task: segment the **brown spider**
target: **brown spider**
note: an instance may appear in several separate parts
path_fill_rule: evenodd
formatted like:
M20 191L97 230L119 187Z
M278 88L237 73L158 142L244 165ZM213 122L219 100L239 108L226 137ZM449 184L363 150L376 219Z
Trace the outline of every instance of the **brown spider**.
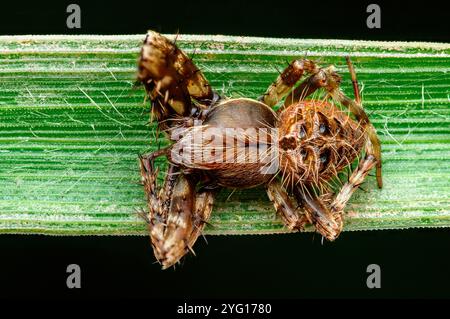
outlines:
M175 43L155 32L150 31L145 39L139 62L139 80L143 83L152 102L152 116L156 117L160 129L168 133L172 142L171 146L140 157L140 166L149 209L146 219L155 256L164 269L173 265L191 249L211 215L215 193L221 188L247 188L263 185L277 212L289 230L302 231L307 223L314 225L317 232L331 241L337 238L343 227L343 211L349 199L375 165L378 187L382 188L380 143L375 130L362 107L355 72L348 57L347 62L353 82L355 101L345 96L339 87L341 80L333 65L322 69L309 59L293 60L258 100L244 98L228 99L220 97L210 86L202 73ZM361 155L359 163L340 190L335 195L329 182ZM158 187L154 159L162 154L168 158L169 166L163 187ZM306 100L320 89L325 93L324 98ZM286 97L284 103L276 112L272 108ZM310 75L294 89L304 73ZM348 109L355 119L342 110L338 105Z

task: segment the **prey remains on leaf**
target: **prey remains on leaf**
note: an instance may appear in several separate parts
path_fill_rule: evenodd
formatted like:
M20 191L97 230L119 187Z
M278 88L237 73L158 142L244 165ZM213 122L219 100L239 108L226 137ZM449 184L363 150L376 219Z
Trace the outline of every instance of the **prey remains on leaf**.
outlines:
M178 48L174 42L151 30L147 35L140 54L138 78L144 85L152 105L152 117L158 121L158 126L172 142L170 146L140 157L140 167L149 209L147 219L151 241L155 256L164 269L173 265L190 251L210 218L216 193L222 188L247 188L263 186L278 215L290 231L303 231L306 224L312 224L319 233L328 240L336 240L343 228L344 208L352 195L365 179L371 169L375 166L378 186L382 188L380 143L375 130L362 106L355 72L349 57L347 61L353 85L355 99L350 99L339 89L341 79L334 66L321 67L309 59L293 60L258 100L245 98L227 99L213 90L203 74L186 54ZM349 175L348 180L337 190L331 187L331 180L358 158L358 165ZM165 155L169 162L164 185L158 185L154 159ZM277 111L272 108L283 102Z

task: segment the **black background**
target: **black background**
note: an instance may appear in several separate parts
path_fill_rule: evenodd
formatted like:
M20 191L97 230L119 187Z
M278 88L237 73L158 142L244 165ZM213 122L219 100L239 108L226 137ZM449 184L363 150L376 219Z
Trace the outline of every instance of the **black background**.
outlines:
M320 236L312 234L296 234L272 236L208 236L208 244L201 238L195 248L198 257L189 256L175 269L161 271L154 261L148 239L144 237L57 237L0 235L0 296L69 297L188 297L307 298L336 297L340 298L411 297L427 298L438 297L450 297L450 229L420 229L370 232L344 232L336 242L322 244ZM252 2L229 0L219 2L205 1L184 2L147 0L116 3L109 1L71 1L80 4L82 13L82 30L70 30L66 28L66 8L69 2L52 3L48 1L30 2L9 1L0 5L0 34L136 34L151 29L167 33L219 34L308 38L327 38L389 40L450 41L449 23L450 15L443 2L427 1L420 4L399 2L389 4L373 0L382 7L382 29L370 30L365 26L367 2L280 1ZM366 267L371 263L380 264L382 271L382 289L369 290L366 285ZM73 263L80 264L82 271L82 289L66 289L66 266Z
M450 37L450 15L446 1L429 0L420 2L406 1L347 1L261 0L257 1L235 0L214 1L210 0L184 1L180 0L100 1L51 1L47 0L35 1L4 1L0 7L0 34L131 34L142 33L149 29L167 33L204 34L218 34L280 37L382 40L449 41ZM69 30L66 26L66 6L71 3L80 4L82 15L82 28ZM366 25L366 9L369 3L376 3L380 5L382 14L382 29L368 29Z

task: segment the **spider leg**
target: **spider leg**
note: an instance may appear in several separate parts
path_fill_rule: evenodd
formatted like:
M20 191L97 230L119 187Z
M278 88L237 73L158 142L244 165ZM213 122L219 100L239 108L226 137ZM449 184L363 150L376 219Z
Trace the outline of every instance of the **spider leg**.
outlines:
M218 99L218 95L212 90L210 85L202 73L185 53L177 47L175 43L156 32L149 31L144 41L138 65L138 80L144 84L146 91L152 102L152 113L156 118L160 124L161 130L171 126L167 120L180 116L189 116L194 113L196 108L211 104ZM192 103L192 100L196 100L197 104Z
M381 145L375 129L369 119L361 104L349 98L341 91L339 87L341 79L337 74L334 67L331 66L326 69L327 77L326 84L324 87L332 98L344 106L348 108L350 112L354 114L355 118L359 121L360 125L363 127L372 146L373 154L376 160L376 174L378 187L382 189L382 175L381 152ZM357 84L356 75L353 67L349 58L347 58L347 62L351 75L354 89L355 99L360 101L359 89Z
M299 188L294 188L294 195L298 202L302 202L307 217L315 227L317 232L330 241L336 240L343 228L343 223L342 214L330 210L323 200L314 193L313 189L305 185L305 187Z
M378 160L374 154L375 150L370 140L366 141L366 153L365 157L361 160L357 168L353 172L349 178L348 182L345 183L336 196L331 204L331 210L333 214L343 214L344 209L348 201L359 186L361 185L371 169L377 164Z
M294 195L297 203L296 207L293 202L279 181L275 179L267 186L267 191L269 198L273 203L276 210L282 219L286 227L290 230L294 230L303 231L306 224L313 224L318 232L327 239L331 241L337 238L342 230L343 226L342 214L332 212L322 200L318 196L313 195L312 190L304 191L299 188L294 188Z
M355 70L352 63L350 59L351 58L347 56L346 59L347 65L350 73L353 89L354 93L355 101L357 104L361 105L361 100L359 87Z
M369 138L372 144L371 149L373 153L377 160L376 163L376 175L378 186L381 189L383 184L382 179L382 168L381 151L381 147L379 139L373 126L369 121L367 116L362 107L359 87L355 70L351 61L350 57L346 57L346 60L351 77L353 86L356 106L354 108L360 107L360 112L364 114L360 116L369 122L368 126L368 130Z
M192 247L201 233L210 216L213 203L213 192L206 190L196 194L195 189L195 177L183 174L176 166L170 164L164 184L162 188L158 189L157 182L157 176L158 172L153 167L153 161L159 154L154 155L154 153L147 156L142 156L140 159L141 173L148 202L149 214L147 219L150 237L155 257L162 264L162 268L166 269L170 267L180 260L188 251L192 251Z
M139 156L140 168L142 181L145 193L147 197L149 209L149 220L156 218L166 218L167 214L169 208L166 201L160 200L160 194L158 190L157 183L158 169L154 170L154 160L158 157L165 155L167 153L167 149L161 149L149 154ZM173 190L173 185L176 179L177 168L171 164L168 170L163 188L165 192L160 192L165 195L170 195Z
M275 179L268 184L267 189L267 193L269 198L272 202L274 206L276 211L282 219L286 227L290 230L296 230L300 231L304 230L304 226L310 222L309 218L304 213L300 212L300 207L296 207L289 196L279 180Z
M301 59L292 61L288 66L269 87L265 93L258 99L270 107L274 106L288 94L295 85L300 79L304 72L311 74L318 73L319 69L313 61L305 59Z
M188 247L192 247L197 239L202 233L204 228L207 224L210 218L213 206L215 193L216 190L211 190L203 189L196 194L194 213L193 218L193 228L188 240Z
M279 108L277 112L280 113L284 109L292 104L296 103L304 99L326 85L327 81L327 77L330 76L327 68L320 68L317 73L312 74L308 77L288 95L285 100L283 105Z

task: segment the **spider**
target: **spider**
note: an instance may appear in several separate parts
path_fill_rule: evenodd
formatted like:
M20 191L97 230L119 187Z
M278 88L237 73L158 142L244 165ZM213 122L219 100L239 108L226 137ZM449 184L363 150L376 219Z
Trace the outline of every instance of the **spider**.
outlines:
M159 130L166 132L172 142L168 147L140 156L140 168L149 211L145 216L155 257L164 270L177 263L193 246L210 218L216 193L222 188L247 188L263 186L285 226L292 231L302 231L309 223L327 240L334 241L343 229L344 208L352 195L365 179L371 169L376 166L377 187L382 188L381 165L381 147L376 132L362 106L356 75L352 63L347 56L347 62L353 86L355 100L350 99L339 88L341 79L334 66L321 67L307 58L293 60L258 100L245 98L227 99L213 90L203 74L192 61L174 42L155 32L149 31L144 41L138 64L138 80L143 83L152 105L152 117L157 119ZM338 191L332 190L331 181L358 157L359 163ZM163 186L157 183L158 170L154 166L154 160L160 156L166 156L169 164ZM275 112L274 106L284 102ZM323 92L322 98L317 98L318 92Z

